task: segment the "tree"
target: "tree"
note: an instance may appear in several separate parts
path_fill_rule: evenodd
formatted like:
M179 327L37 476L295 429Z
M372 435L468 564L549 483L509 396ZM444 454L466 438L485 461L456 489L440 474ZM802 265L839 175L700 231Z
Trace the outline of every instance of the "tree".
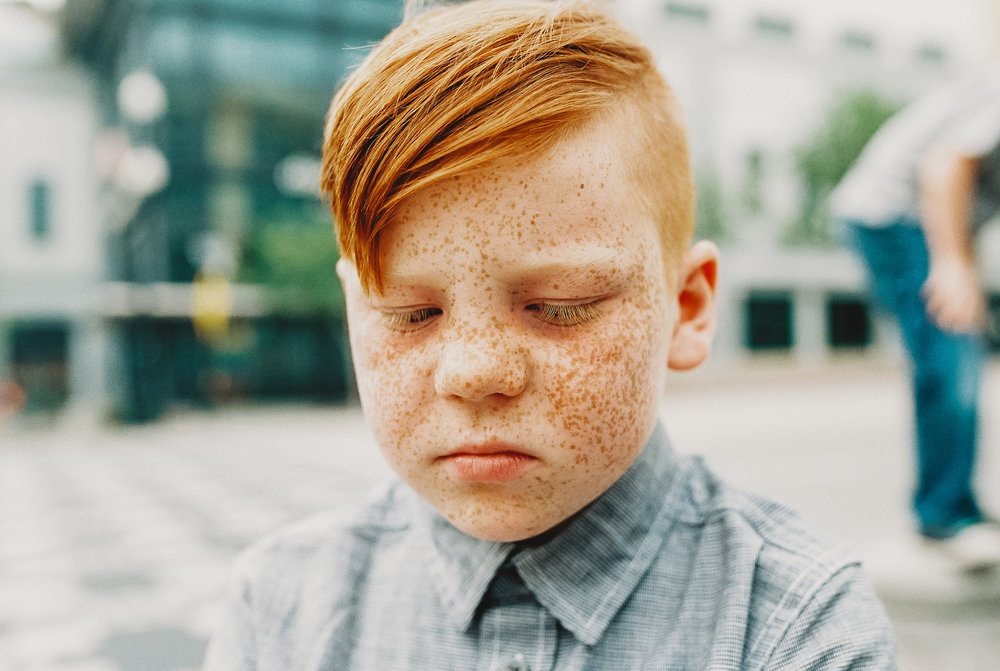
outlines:
M829 194L844 176L878 128L900 108L900 104L889 100L869 88L842 93L835 98L823 121L809 139L794 151L794 161L802 181L804 196L799 216L786 231L785 241L794 244L827 244L831 241L830 216L826 204Z
M697 177L696 229L697 237L720 241L726 237L726 211L724 193L719 179L716 173L709 171L705 171Z
M329 214L318 206L298 212L277 217L259 226L247 242L241 274L243 280L260 284L268 289L268 297L276 314L342 317L344 311L343 294L335 269L339 254Z

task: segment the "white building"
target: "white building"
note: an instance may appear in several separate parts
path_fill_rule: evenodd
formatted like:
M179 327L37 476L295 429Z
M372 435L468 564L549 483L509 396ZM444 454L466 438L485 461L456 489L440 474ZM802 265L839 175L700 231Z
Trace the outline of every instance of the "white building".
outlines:
M958 0L946 4L933 0L840 0L617 0L622 15L648 42L686 109L696 174L703 180L708 175L723 195L726 230L720 286L721 329L716 347L722 355L743 352L751 331L751 303L758 298L781 313L780 303L786 303L792 352L804 358L822 358L830 353L830 312L850 308L862 297L863 280L860 266L850 253L842 249L791 249L780 244L784 232L802 210L803 194L793 154L821 124L837 95L868 88L890 101L902 103L934 85L995 56L1000 46L1000 13L996 0ZM896 339L882 334L892 327L876 319L871 337L873 344L895 349ZM747 210L744 200L748 187L755 190L756 211Z
M100 310L100 286L104 265L93 148L99 121L93 90L85 73L57 64L50 48L20 59L17 54L0 53L0 381L14 381L27 392L29 407L54 410L66 405L98 411L105 395L105 342Z

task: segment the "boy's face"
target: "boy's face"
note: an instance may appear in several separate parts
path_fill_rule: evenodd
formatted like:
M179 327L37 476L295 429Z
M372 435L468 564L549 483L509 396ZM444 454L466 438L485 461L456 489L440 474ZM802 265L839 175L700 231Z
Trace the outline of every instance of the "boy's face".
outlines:
M678 294L668 286L656 226L631 195L616 149L615 127L603 124L571 137L538 159L489 168L434 184L408 199L381 241L385 293L364 295L352 266L342 261L339 270L345 284L352 346L362 404L379 445L398 474L459 529L483 539L510 541L536 536L569 518L608 489L634 461L654 425L678 313Z

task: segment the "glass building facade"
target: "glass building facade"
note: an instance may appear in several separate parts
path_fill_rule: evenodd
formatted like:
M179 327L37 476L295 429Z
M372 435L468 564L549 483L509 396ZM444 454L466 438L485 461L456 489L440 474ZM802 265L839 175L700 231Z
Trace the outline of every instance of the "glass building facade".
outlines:
M125 309L110 317L121 376L114 394L119 415L134 422L154 419L175 403L210 403L235 396L342 400L352 396L353 382L334 271L335 254L329 216L316 195L314 166L320 154L323 119L331 96L350 68L402 18L401 0L130 0L67 2L63 30L70 56L86 64L99 78L103 126L123 134L131 147L152 147L164 157L168 174L162 185L134 197L125 215L108 210L108 277L131 296L153 287L197 298ZM120 82L135 72L150 73L165 93L165 107L145 117L130 112ZM211 285L226 293L216 316L199 315L197 296ZM145 301L126 300L131 307Z

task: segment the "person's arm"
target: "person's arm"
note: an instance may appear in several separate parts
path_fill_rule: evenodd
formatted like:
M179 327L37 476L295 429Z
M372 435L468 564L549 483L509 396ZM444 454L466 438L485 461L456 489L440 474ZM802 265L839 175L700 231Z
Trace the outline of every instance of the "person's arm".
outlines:
M919 165L919 182L922 220L930 259L929 275L922 289L928 313L941 329L957 332L976 332L982 330L986 322L986 308L977 267L971 231L972 212L979 166L977 158L971 157L946 144L933 145Z

